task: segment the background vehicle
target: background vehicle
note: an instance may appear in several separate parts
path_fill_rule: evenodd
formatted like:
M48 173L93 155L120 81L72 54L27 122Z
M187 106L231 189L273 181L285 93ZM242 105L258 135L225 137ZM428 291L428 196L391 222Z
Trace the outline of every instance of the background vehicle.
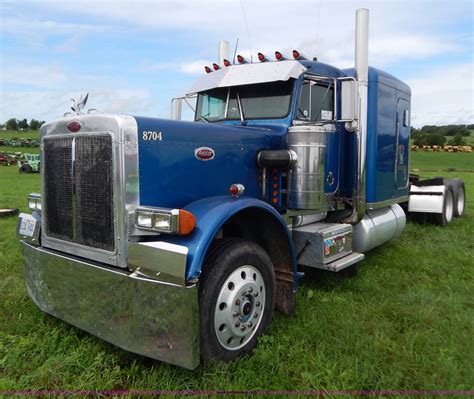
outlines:
M40 170L40 155L38 154L25 153L21 155L21 157L17 162L18 167L20 173L26 173L39 172Z
M42 193L28 196L32 215L21 214L17 229L22 244L28 293L41 309L127 350L189 368L197 368L200 358L230 360L252 349L270 322L274 308L286 314L294 310L294 293L301 275L298 265L340 272L356 265L367 251L401 235L406 221L405 211L444 225L464 211L464 186L461 180L431 179L425 182L409 174L410 88L388 73L368 67L368 10L357 11L356 68L343 70L305 57L295 50L291 60L276 51L274 63L259 52L259 63L250 63L238 55L238 65L232 65L225 56L194 84L187 96L173 101L173 114L178 119L183 101L196 97L195 122L106 114L82 114L83 99L70 115L42 126Z

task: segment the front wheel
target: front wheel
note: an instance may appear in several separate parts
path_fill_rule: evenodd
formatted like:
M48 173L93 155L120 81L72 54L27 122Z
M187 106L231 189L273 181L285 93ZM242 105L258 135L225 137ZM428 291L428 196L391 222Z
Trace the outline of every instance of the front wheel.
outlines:
M268 255L261 247L254 243L240 239L226 239L216 240L206 262L200 282L200 319L201 355L204 361L211 359L230 361L244 353L248 353L256 346L258 337L266 330L272 318L275 301L275 276L272 263Z

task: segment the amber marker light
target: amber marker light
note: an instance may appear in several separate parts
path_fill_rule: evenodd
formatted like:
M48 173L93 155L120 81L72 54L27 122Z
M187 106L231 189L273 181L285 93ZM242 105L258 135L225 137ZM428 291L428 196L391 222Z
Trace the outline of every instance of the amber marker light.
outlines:
M180 209L179 212L179 235L186 235L190 233L194 230L196 224L194 215L190 212L185 210Z

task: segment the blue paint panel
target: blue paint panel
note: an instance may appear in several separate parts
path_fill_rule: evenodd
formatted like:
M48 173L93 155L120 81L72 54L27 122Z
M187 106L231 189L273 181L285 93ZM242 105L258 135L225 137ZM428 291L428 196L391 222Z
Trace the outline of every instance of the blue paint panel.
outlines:
M265 202L253 198L243 197L237 199L228 195L224 196L206 198L189 204L184 208L193 214L196 219L196 228L189 236L161 236L163 241L177 244L187 246L189 251L188 254L186 279L188 280L199 276L207 250L213 239L216 234L228 218L240 211L249 208L259 208L266 211L279 221L288 238L292 253L292 265L295 276L295 282L297 279L296 260L290 234L285 223L277 211L271 206Z
M204 198L227 194L229 186L234 183L242 183L246 189L246 196L260 198L260 191L255 154L262 149L280 148L282 140L278 133L263 127L233 127L217 124L188 122L139 117L135 117L138 125L139 139L139 158L140 204L146 206L181 208L189 203ZM197 160L194 150L201 147L211 147L215 153L215 158L208 161ZM142 131L162 132L162 140L143 140Z
M405 183L408 176L409 139L410 127L403 127L403 110L410 110L411 92L408 86L388 73L369 67L368 107L368 125L366 171L366 202L372 204L408 195L408 188ZM345 70L348 76L354 76L354 69ZM403 101L403 109L398 110L400 101Z

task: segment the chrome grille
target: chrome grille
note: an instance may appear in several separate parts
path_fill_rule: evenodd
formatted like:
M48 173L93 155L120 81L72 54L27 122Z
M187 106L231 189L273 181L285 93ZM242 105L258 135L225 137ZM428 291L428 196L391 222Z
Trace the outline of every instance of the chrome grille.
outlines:
M43 171L44 175L46 230L46 236L109 251L113 251L115 246L114 234L113 205L113 175L112 152L112 138L108 135L89 135L70 138L46 138L44 144L44 154Z

